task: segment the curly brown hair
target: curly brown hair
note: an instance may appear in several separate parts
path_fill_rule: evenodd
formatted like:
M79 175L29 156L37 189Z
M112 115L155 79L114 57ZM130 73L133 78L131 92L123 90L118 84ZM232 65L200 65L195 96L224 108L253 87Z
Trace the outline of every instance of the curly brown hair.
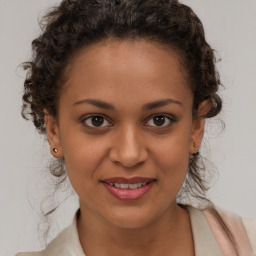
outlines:
M33 60L24 64L24 68L28 70L27 77L24 84L25 88L23 99L23 116L27 119L31 118L39 132L45 134L44 115L43 109L47 109L50 115L57 116L57 105L59 93L65 77L65 69L73 56L79 49L107 38L114 38L124 40L142 38L159 42L170 46L178 52L185 70L186 70L194 97L193 112L196 116L198 106L206 99L212 102L211 109L203 116L207 118L216 116L222 108L222 102L217 93L220 85L219 75L215 68L215 62L214 51L205 40L203 25L199 19L191 9L175 0L163 0L159 1L149 0L125 0L121 1L107 0L63 0L60 5L50 11L41 21L42 34L32 42L33 54ZM190 165L190 171L194 189L203 196L207 188L199 172L198 157L192 157ZM61 174L59 169L56 173Z
M24 67L27 72L27 76L24 85L23 105L22 114L24 118L31 119L40 133L45 134L44 109L48 111L50 115L57 117L58 113L58 100L61 88L65 79L65 70L75 54L82 48L108 38L112 38L120 40L129 40L144 39L168 45L178 53L182 64L188 78L194 96L193 107L193 113L196 117L199 104L206 100L211 101L211 108L202 118L210 118L215 116L221 111L222 101L217 93L221 84L216 67L216 62L214 51L206 41L202 23L190 7L180 3L176 0L63 0L60 5L53 8L44 16L41 22L42 34L32 42L33 54L32 61L24 63ZM191 194L198 198L206 198L204 193L208 190L207 182L203 177L202 173L205 169L200 156L191 156L188 173L183 192ZM63 165L55 166L50 172L57 177L62 177L62 181L66 177ZM233 242L233 237L217 212L212 208L215 214L222 224L228 235Z
M219 76L215 68L215 61L214 52L205 39L203 26L200 20L188 6L181 4L175 0L162 0L158 1L150 0L125 0L121 1L107 0L63 0L60 5L49 12L41 21L42 34L32 42L33 54L33 60L24 64L25 69L29 70L25 85L25 90L23 98L23 116L27 118L30 116L39 132L45 133L43 108L47 109L51 115L56 116L57 108L58 94L65 68L74 54L79 49L88 45L107 38L128 39L144 38L169 45L180 54L185 69L188 73L194 95L194 112L203 100L208 99L212 102L212 107L204 117L214 117L220 112L222 105L220 97L216 94L220 84Z

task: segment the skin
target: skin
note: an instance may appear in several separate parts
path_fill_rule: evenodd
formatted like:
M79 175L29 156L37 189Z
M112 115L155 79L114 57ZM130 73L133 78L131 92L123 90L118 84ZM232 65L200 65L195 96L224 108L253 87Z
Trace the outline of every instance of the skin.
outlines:
M87 256L96 255L182 255L194 255L193 240L188 211L176 205L176 196L184 181L188 168L189 154L195 153L195 143L200 149L204 128L204 119L198 118L193 118L192 112L193 96L185 73L180 63L180 57L169 47L144 40L126 41L120 41L108 39L92 45L79 51L65 71L67 79L61 91L58 106L58 119L49 115L45 115L45 123L52 154L57 158L64 157L69 178L80 199L81 214L78 220L78 232L82 247ZM116 177L123 177L130 178L135 176L152 178L156 180L148 193L138 200L130 201L122 201L112 196L106 189L100 181L107 178ZM111 104L115 109L106 109L83 101L86 99L97 99ZM104 117L101 127L94 127L91 119L85 119L91 114L98 114ZM143 105L165 99L173 99L167 104L146 110ZM166 115L162 124L156 123L151 115ZM202 104L198 112L203 114L208 104ZM58 153L53 152L52 148L58 148Z

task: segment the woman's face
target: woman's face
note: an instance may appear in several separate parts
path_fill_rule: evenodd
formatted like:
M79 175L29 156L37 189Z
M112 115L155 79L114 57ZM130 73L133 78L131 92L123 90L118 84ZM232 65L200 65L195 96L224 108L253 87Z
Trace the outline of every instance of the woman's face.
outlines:
M171 49L163 45L142 40L132 41L122 41L106 40L83 49L77 55L67 69L67 80L60 94L58 109L58 123L54 118L46 117L46 123L48 138L52 148L58 148L58 153L52 153L57 157L64 157L69 178L80 199L80 208L83 213L106 223L120 227L137 228L148 224L176 208L176 196L182 185L188 169L189 154L195 151L194 147L195 143L200 146L203 133L204 120L192 118L192 110L193 96L184 72L180 64L178 55Z

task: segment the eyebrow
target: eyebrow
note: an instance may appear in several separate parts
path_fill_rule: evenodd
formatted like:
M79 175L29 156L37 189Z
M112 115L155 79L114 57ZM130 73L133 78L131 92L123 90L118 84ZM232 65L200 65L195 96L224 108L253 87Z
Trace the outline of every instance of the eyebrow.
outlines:
M142 108L144 111L149 110L160 107L165 106L172 103L172 104L176 104L182 106L183 106L181 102L173 99L160 99L162 100L158 100L145 104ZM88 103L97 107L110 110L115 110L115 108L112 104L105 102L101 100L93 99L84 99L74 103L73 106L79 105L84 103Z
M157 100L146 104L141 108L144 110L152 110L152 109L160 107L165 106L172 103L172 104L176 104L182 106L183 106L181 102L173 99L164 99L160 100Z
M97 107L111 110L115 110L115 107L112 105L106 102L100 100L94 99L84 99L80 101L74 103L73 106L78 105L85 103L88 103L93 105Z

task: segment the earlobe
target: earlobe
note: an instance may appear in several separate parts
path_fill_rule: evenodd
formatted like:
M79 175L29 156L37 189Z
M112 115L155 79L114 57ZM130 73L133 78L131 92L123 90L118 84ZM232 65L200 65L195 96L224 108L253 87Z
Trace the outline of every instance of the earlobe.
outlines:
M192 129L191 143L190 148L190 153L194 155L197 154L200 150L201 145L204 133L205 122L205 118L203 116L207 113L208 113L211 107L211 103L207 100L204 100L200 105L197 111L197 115L198 116L194 117Z
M45 115L44 116L44 120L47 133L48 140L50 147L50 151L53 156L57 158L59 158L63 157L61 144L60 137L59 127L57 122L56 118L49 114L47 110L44 110Z
M203 139L204 131L205 119L201 117L198 117L193 120L193 125L191 138L190 153L190 154L194 155L199 153L201 145L202 139Z

